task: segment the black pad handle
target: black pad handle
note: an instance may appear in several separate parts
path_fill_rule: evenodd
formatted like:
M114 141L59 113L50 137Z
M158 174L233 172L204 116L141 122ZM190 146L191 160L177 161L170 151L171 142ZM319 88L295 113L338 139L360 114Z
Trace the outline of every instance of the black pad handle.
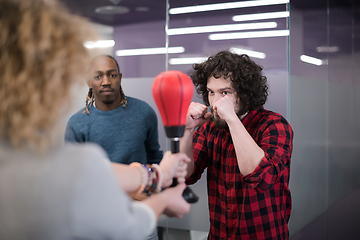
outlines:
M196 203L198 200L199 199L197 195L187 186L182 194L184 199L189 203ZM178 153L179 151L179 143L178 139L171 139L171 149L172 153ZM173 182L171 186L172 187L176 186L178 183L177 179L175 178L173 178Z

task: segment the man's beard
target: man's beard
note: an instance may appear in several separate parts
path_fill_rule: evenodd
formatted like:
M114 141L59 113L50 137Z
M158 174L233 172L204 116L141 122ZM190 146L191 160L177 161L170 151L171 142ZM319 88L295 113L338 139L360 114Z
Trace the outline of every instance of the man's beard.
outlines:
M213 114L212 119L216 128L220 130L223 130L224 129L229 131L229 129L228 125L225 120L221 119L218 114Z
M229 129L228 125L225 120L221 119L219 115L215 114L214 115L214 111L211 107L211 109L212 115L213 113L212 119L216 128L220 130L226 129L225 130L229 131ZM245 110L241 108L236 112L236 114L240 120L240 117L246 113L246 110Z
M115 102L114 101L113 99L106 99L102 101L104 104L109 105Z

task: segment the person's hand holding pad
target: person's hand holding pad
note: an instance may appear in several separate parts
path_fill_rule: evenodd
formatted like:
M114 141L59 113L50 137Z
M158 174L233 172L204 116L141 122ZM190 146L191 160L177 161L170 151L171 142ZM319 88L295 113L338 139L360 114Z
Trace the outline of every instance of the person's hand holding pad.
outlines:
M163 158L159 165L161 169L162 173L162 178L163 178L161 187L164 188L169 187L172 183L173 182L173 178L177 178L179 184L180 183L184 183L187 172L187 165L190 161L190 159L186 154L182 153L177 153L173 154L169 151L165 152L165 153Z
M175 217L179 218L190 211L190 205L183 197L183 192L186 187L185 180L187 164L190 160L185 153L177 153L173 154L169 151L167 151L159 165L162 173L162 188L166 188L164 190L142 201L152 207L157 214L163 213L169 217ZM178 184L173 187L168 187L173 183L173 178L178 178Z
M190 204L185 201L183 197L183 192L186 187L186 183L180 183L174 187L168 188L161 192L161 194L165 194L166 195L165 199L167 200L165 211L164 209L163 214L167 215L168 217L172 217L181 218L182 216L190 211Z

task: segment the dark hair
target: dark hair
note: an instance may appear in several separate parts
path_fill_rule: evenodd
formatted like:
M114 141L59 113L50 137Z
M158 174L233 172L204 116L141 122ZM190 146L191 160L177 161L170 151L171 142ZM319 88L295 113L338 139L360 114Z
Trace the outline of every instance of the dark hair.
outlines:
M120 68L118 63L116 59L110 55L100 55L97 57L107 57L112 59L115 63L117 67L118 73L120 73Z
M246 54L239 55L228 51L222 51L210 57L204 62L199 64L194 64L193 67L194 71L191 76L193 82L197 89L197 93L202 96L203 100L206 105L209 105L207 86L207 80L211 77L219 78L223 76L225 78L229 77L232 82L232 86L236 92L241 104L241 107L244 112L250 111L258 108L265 104L268 94L267 78L262 75L262 67L253 62Z

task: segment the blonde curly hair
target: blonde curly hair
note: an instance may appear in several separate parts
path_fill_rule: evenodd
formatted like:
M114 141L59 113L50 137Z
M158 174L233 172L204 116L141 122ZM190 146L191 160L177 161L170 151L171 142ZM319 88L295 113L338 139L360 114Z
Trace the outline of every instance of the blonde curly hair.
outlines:
M54 0L0 0L0 115L0 138L9 140L13 147L18 148L27 146L38 149L46 149L53 140L54 130L59 118L64 114L71 98L71 89L76 82L82 82L88 63L85 59L89 59L88 52L83 44L86 40L95 39L95 35L88 24L87 20L69 13L67 9Z

